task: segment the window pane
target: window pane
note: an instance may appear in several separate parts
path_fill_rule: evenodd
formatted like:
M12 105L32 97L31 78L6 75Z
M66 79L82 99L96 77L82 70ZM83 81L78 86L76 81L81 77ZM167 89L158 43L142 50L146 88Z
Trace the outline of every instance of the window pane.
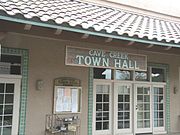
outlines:
M103 130L105 130L109 129L109 122L103 122Z
M123 102L123 95L118 95L118 102Z
M0 104L3 104L4 98L4 94L0 94Z
M130 113L129 112L125 112L124 115L124 119L127 119L125 120L130 119L130 114L129 116Z
M104 94L103 97L103 102L109 102L109 95L108 94Z
M144 119L150 119L150 112L144 112Z
M130 102L130 96L129 95L125 95L125 102Z
M4 93L4 83L0 83L0 93Z
M163 94L163 88L159 88L159 94Z
M157 111L158 109L158 104L156 103L154 103L154 111Z
M96 115L96 121L98 121L102 120L102 112L97 112Z
M116 79L119 80L129 80L133 77L131 77L131 72L130 71L120 70L116 70L115 73Z
M165 80L165 73L164 69L156 68L152 68L152 72L151 77L152 75L152 81L155 82L164 82Z
M135 80L138 81L148 81L148 76L147 72L143 72L137 71L135 73Z
M5 101L6 105L8 103L13 103L13 96L15 95L11 94L6 94L5 97Z
M138 121L137 124L138 129L139 128L143 128L143 121Z
M154 118L158 118L158 112L156 110L154 113Z
M124 106L125 104L125 109L124 107L125 111L129 111L130 110L130 106L129 103L125 103Z
M99 105L97 102L96 107L96 111L102 111L102 104L100 103Z
M163 96L159 96L159 103L163 103Z
M144 110L150 110L150 104L144 104Z
M5 105L4 112L4 114L13 114L13 105Z
M14 84L6 84L6 93L14 93Z
M138 95L139 94L143 94L143 87L138 87L137 90Z
M3 135L11 135L11 129L13 128L9 127L4 127L2 128L3 130Z
M0 116L0 128L2 125L2 116Z
M122 129L123 127L123 121L118 121L118 129Z
M137 102L143 102L143 95L138 95L137 98Z
M101 94L97 94L96 97L96 102L102 102L102 95Z
M123 120L123 112L118 112L118 120Z
M163 110L163 104L159 104L159 110Z
M150 96L149 95L145 95L144 98L144 102L150 102Z
M137 119L143 119L143 112L137 112Z
M145 120L144 123L144 127L146 128L150 127L150 120Z
M3 126L4 124L4 126L11 125L12 125L12 116L4 116Z
M96 122L96 130L102 130L102 122Z
M109 111L109 104L108 103L104 103L103 106L103 111Z
M94 68L94 79L112 79L112 70L110 69L96 68Z
M125 121L124 124L124 128L130 128L130 122L129 121Z
M3 113L3 105L0 105L0 115L4 114Z
M159 125L160 127L164 126L164 121L163 120L159 120Z
M154 120L154 127L158 127L158 120Z
M122 103L120 104L119 102L118 107L118 111L123 111L123 104Z
M103 120L109 120L109 113L108 112L104 112L103 115Z
M159 118L163 118L163 112L159 112Z
M10 67L11 73L11 74L20 75L21 73L21 66L14 66L14 65Z

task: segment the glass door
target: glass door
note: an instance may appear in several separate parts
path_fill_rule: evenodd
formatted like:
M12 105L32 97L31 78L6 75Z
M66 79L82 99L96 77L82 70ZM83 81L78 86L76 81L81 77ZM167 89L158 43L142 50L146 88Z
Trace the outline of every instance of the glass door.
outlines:
M95 96L93 111L93 121L95 121L93 126L94 130L93 128L94 133L92 134L96 135L105 134L110 135L111 133L111 121L112 123L111 114L112 109L111 106L111 83L97 82L95 82L94 85L94 98Z
M165 104L164 97L165 99L164 94L164 87L166 86L162 85L153 85L153 131L156 132L165 132L165 111L164 102Z
M152 133L152 109L151 105L152 107L151 98L151 89L150 85L135 85L135 94L134 92L135 99L134 97L135 101L135 106L134 110L135 114L134 112L135 117L133 118L135 118L134 122L135 128L134 126L135 130L135 133Z
M19 111L19 106L20 88L20 79L18 79L4 78L0 77L0 135L13 135L18 134L18 129Z
M132 101L131 93L132 89L131 84L121 83L115 83L114 88L114 117L115 115L114 120L115 134L126 133L132 133Z

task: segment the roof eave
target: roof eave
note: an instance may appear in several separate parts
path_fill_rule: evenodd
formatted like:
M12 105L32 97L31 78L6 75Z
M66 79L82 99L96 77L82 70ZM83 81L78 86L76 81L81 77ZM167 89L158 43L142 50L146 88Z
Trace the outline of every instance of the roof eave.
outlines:
M0 15L0 20L3 20L13 22L25 24L28 24L36 26L50 28L59 29L67 31L75 32L80 33L85 33L91 35L103 37L116 39L130 41L138 42L148 44L148 45L151 44L162 46L164 46L180 48L180 45L179 44L163 42L153 41L152 40L140 39L132 37L125 37L125 36L109 34L105 33L97 32L81 29L80 29L73 27L62 26L58 25L45 23L41 22L37 22L29 20L22 19L10 17L8 16L4 16Z

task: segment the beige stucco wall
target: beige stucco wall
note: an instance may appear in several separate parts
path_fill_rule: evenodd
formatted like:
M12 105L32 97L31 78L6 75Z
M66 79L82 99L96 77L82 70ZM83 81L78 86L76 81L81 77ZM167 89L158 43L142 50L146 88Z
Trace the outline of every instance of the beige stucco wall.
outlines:
M90 44L86 43L56 40L41 38L28 37L20 35L15 34L9 34L6 38L1 46L4 46L29 49L29 53L30 57L29 62L29 88L28 95L27 112L26 135L44 135L45 123L45 115L52 112L53 96L53 79L60 77L74 77L80 79L82 82L82 97L81 130L81 135L87 135L87 131L88 101L88 68L84 68L68 66L64 66L65 60L65 45L75 45L85 47L99 48L113 50L121 50L121 48L109 46L101 45ZM180 91L176 94L173 93L173 89L174 85L179 85L178 78L178 69L180 66L180 56L176 55L160 54L159 53L145 52L137 49L135 50L131 50L125 49L124 51L135 53L140 53L144 54L148 56L148 61L150 62L170 64L170 73L171 95L170 99L171 99L170 107L171 115L171 132L180 132L180 128L179 127L180 123L180 119L178 116L180 113L179 98L180 100ZM44 82L43 90L39 91L35 90L35 84L37 79L42 79Z

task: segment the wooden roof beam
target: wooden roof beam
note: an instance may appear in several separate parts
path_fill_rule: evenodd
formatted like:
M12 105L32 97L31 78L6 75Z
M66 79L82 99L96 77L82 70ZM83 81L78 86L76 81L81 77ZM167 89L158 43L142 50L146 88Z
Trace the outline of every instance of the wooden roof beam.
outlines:
M25 30L29 31L30 29L31 31L32 25L30 24L25 24L24 29Z
M85 34L87 33L83 34L81 38L83 39L87 39L89 36L89 34Z
M166 50L166 51L171 49L172 47L173 46L169 46L163 49Z
M146 47L147 49L148 47L148 49L153 47L155 45L151 44Z
M127 46L130 46L134 44L135 42L136 41L131 41L129 42L128 42Z
M61 34L63 30L61 29L57 29L54 34L56 35L60 35Z
M107 43L112 41L114 39L112 38L108 38L104 41Z

